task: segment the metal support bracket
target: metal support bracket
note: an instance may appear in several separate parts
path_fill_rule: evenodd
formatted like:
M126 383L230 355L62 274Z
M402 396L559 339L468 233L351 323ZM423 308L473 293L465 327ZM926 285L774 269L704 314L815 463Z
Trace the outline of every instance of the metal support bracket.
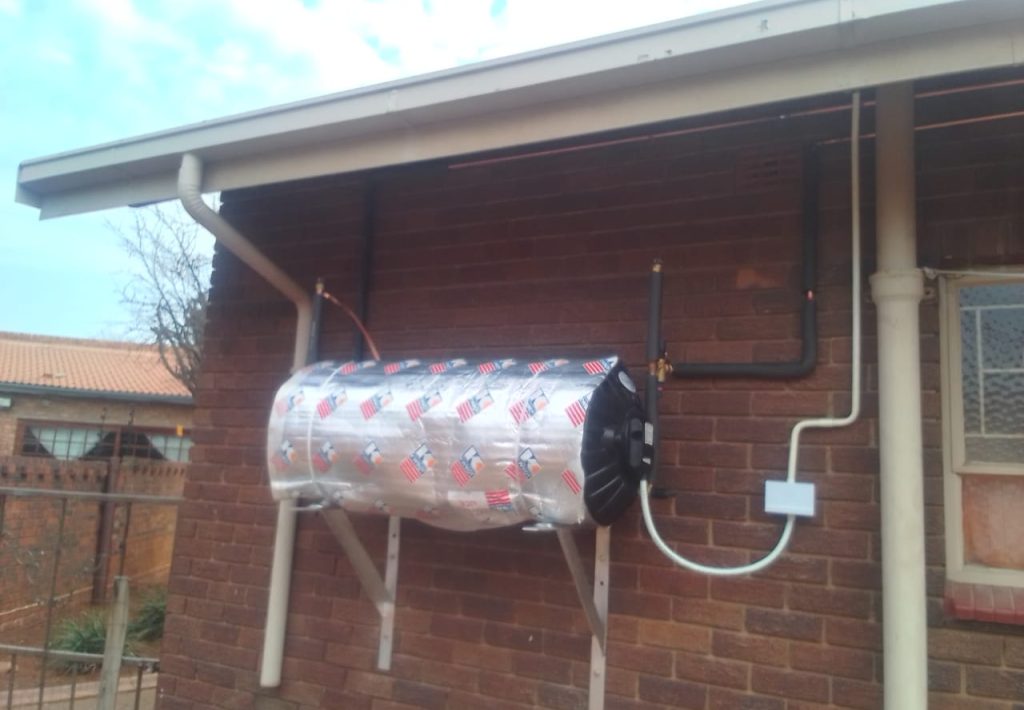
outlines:
M604 706L607 648L606 650L608 608L610 527L598 527L595 533L595 564L593 586L589 581L571 530L566 528L558 528L557 535L592 634L591 659L589 682L589 710L602 710Z
M400 535L400 518L392 515L389 520L387 553L384 579L380 574L376 566L358 537L346 512L338 507L322 510L325 521L346 554L366 594L374 604L381 618L380 640L377 665L380 670L390 670L393 646Z

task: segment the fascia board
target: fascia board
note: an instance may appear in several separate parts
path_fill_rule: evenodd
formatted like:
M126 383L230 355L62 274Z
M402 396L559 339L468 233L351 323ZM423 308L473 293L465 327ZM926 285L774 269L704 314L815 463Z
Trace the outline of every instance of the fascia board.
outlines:
M492 63L477 69L454 71L305 102L24 163L19 172L19 200L40 207L43 218L174 197L174 175L183 152L195 152L207 163L205 192L520 145L863 86L1021 62L1020 18L1024 16L1024 4L993 0L937 3L922 0L814 0L807 2L759 2L750 12L618 37ZM905 33L1007 17L1018 21L914 36ZM987 51L969 38L979 33L993 44ZM644 110L619 110L625 101L636 101Z

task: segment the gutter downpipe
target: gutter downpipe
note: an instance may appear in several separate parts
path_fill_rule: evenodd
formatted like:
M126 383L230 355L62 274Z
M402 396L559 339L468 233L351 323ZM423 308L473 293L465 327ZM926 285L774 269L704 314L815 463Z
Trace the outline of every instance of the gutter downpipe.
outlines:
M870 279L878 326L880 491L881 505L884 687L884 707L888 710L924 710L927 706L927 652L920 344L919 339L919 305L923 296L923 274L917 266L916 241L914 128L914 96L912 82L880 86L876 93L876 218L878 271Z
M210 232L221 244L295 304L297 319L292 368L293 372L306 364L312 319L312 305L310 296L302 287L270 260L219 214L203 201L201 193L203 166L197 155L183 154L178 176L178 195L183 207L196 222ZM280 686L296 523L296 510L294 500L279 501L276 525L260 678L261 687L275 687Z

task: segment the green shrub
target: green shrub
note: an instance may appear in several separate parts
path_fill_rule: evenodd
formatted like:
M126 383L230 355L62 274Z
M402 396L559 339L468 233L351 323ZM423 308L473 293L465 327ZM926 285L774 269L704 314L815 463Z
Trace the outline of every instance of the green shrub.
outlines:
M166 589L156 589L145 596L134 619L129 623L128 632L129 637L141 641L153 641L162 638L167 600Z
M58 626L50 643L50 649L80 653L103 654L106 636L106 615L100 610L90 610L75 618L64 619ZM62 672L70 674L88 673L100 667L102 661L73 661L62 659L51 659L52 666Z

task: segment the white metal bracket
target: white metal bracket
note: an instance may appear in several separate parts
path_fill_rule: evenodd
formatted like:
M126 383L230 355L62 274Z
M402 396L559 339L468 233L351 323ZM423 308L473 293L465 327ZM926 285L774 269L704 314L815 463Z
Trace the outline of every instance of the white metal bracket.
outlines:
M397 585L401 518L394 516L389 517L387 552L384 579L380 574L376 566L358 537L346 512L338 507L322 510L325 521L349 559L364 590L377 609L381 619L380 639L377 665L380 670L390 670L394 640L395 606Z
M593 586L589 581L571 530L566 528L558 528L557 535L592 634L591 659L589 682L589 710L602 710L604 706L606 671L606 654L610 548L610 527L598 527L595 534L595 564Z
M377 665L380 670L390 670L393 648L401 518L392 515L389 520L387 554L383 578L360 540L346 512L339 508L326 508L321 511L327 524L347 556L366 594L374 604L381 618L380 640ZM610 527L598 527L595 533L595 565L592 585L589 579L571 530L567 528L558 528L557 536L590 628L592 636L588 710L602 710L604 706L605 687L610 545Z

